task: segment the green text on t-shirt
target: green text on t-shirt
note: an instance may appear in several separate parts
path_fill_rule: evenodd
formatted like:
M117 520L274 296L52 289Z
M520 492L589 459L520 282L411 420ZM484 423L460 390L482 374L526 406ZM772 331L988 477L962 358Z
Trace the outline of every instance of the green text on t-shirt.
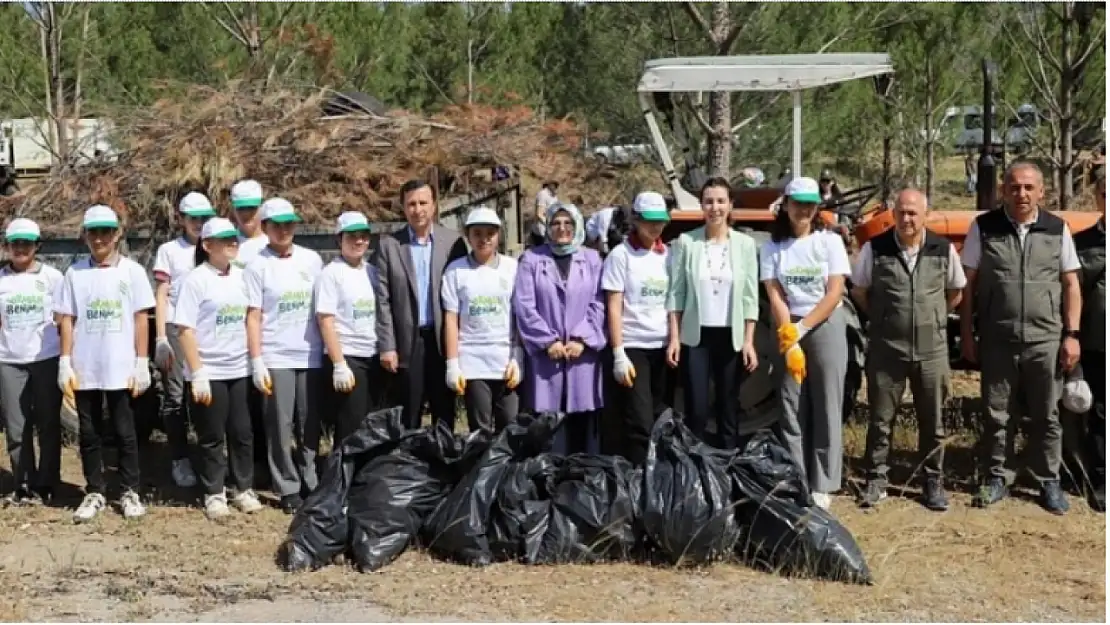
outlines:
M373 321L375 316L375 303L374 299L362 298L352 302L352 320L354 324L359 325Z
M5 316L9 327L18 328L39 325L45 318L45 296L40 294L17 294L10 297L5 304Z
M306 289L301 291L287 291L283 293L278 303L277 311L279 315L299 313L307 311L309 307L311 296L311 292Z
M803 286L815 284L821 281L823 276L823 271L821 267L812 266L810 267L792 267L788 269L783 277L784 286L788 285L793 286Z
M642 299L656 299L665 297L668 285L666 279L654 277L644 278L641 289L640 295Z
M502 314L504 310L503 301L500 297L485 295L477 295L470 299L468 303L468 315L471 317L478 317Z
M215 323L218 329L223 326L244 324L246 315L246 306L238 305L225 305L220 307L217 313Z

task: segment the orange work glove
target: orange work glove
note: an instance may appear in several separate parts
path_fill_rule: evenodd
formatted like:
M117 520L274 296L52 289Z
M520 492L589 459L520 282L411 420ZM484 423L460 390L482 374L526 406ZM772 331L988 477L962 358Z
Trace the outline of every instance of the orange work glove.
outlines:
M786 370L799 386L806 376L806 357L800 345L796 343L785 352L785 362Z

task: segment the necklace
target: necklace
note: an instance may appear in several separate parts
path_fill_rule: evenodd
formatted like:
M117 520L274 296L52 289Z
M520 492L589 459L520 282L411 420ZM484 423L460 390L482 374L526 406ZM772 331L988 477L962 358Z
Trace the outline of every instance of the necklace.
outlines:
M714 295L719 295L725 281L723 276L728 267L729 257L729 247L727 243L723 245L708 245L705 254L707 273L708 273ZM717 263L714 262L714 256L716 256Z

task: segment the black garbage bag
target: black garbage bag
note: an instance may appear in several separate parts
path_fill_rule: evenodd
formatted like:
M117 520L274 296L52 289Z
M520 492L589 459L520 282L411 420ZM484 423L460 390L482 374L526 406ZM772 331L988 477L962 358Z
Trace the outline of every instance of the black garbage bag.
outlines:
M328 564L347 547L349 534L347 510L348 493L355 475L372 458L390 453L407 437L415 435L417 431L407 431L401 423L402 407L395 407L368 414L358 429L347 437L329 454L318 486L306 499L294 516L288 531L288 536L279 551L278 559L281 566L288 571L319 568Z
M863 554L851 533L829 513L812 504L811 496L798 468L784 445L769 430L761 430L753 435L728 468L733 481L737 521L741 529L741 536L736 548L737 555L749 564L786 575L796 575L866 584L872 583L872 576Z
M349 490L347 515L350 530L349 543L351 556L360 570L366 572L378 570L398 557L413 540L426 518L459 481L471 470L489 446L489 436L481 430L466 437L455 436L446 424L440 422L436 427L423 430L404 438L391 453L375 456L363 465L356 474Z
M553 470L548 474L543 489L550 500L550 516L537 552L524 555L526 562L536 564L587 563L611 560L629 560L639 548L640 536L635 529L636 510L633 502L630 478L639 478L628 461L620 457L576 454L549 464Z
M477 464L441 502L428 518L421 530L421 540L431 553L445 559L476 566L485 566L497 560L521 559L528 550L524 542L539 543L549 508L540 503L534 477L543 473L544 460L538 457L550 449L554 432L562 418L560 414L550 413L536 416L521 415L495 438Z
M658 555L671 563L702 564L731 556L739 535L731 500L732 486L728 468L735 453L712 448L699 440L682 422L680 416L669 410L660 416L653 427L643 474L642 526Z

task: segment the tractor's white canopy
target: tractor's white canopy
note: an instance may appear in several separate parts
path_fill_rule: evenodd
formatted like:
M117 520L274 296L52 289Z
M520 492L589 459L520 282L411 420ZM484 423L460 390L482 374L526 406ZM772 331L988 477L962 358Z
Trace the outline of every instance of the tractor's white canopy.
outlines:
M874 53L846 54L757 55L718 57L680 57L647 61L637 89L641 92L761 91L790 91L801 90L890 73L894 71L889 55Z

